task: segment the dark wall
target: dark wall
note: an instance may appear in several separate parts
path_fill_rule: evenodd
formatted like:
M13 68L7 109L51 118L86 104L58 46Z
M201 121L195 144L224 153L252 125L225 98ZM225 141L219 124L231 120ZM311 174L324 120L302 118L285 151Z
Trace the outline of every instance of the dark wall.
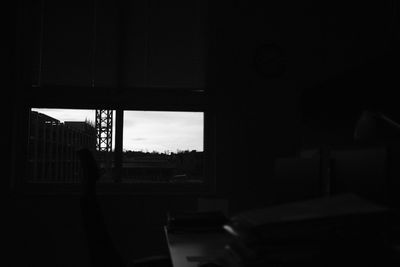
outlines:
M211 53L212 63L209 69L217 90L216 99L230 124L223 128L228 134L227 148L230 142L241 147L227 158L235 162L233 178L225 183L232 193L232 206L236 209L273 202L271 191L275 188L271 181L273 163L276 157L292 156L302 147L319 147L325 145L348 145L353 143L354 124L363 110L368 109L396 112L397 108L394 99L394 90L398 84L396 77L397 65L397 19L393 17L393 3L349 3L345 5L337 2L319 3L312 1L290 3L261 3L238 1L234 4L214 6L215 28L211 35ZM273 70L282 66L284 70L278 76ZM259 52L263 47L267 47L261 57L261 69ZM274 46L280 48L276 52Z
M7 198L7 204L11 209L8 214L10 222L9 227L6 231L8 253L13 266L88 266L88 251L85 236L82 227L82 221L78 196L47 196L20 195ZM192 197L160 197L154 196L140 197L128 196L124 197L116 196L104 196L99 198L106 223L115 245L126 262L136 258L168 253L163 227L166 221L166 211L195 210L197 204Z
M343 143L358 111L365 107L358 99L359 94L368 93L368 102L388 108L380 102L391 98L383 88L388 88L390 81L395 81L391 63L375 63L390 61L396 50L392 48L393 40L390 4L380 2L357 4L321 3L317 1L304 1L289 4L273 2L262 4L241 1L225 4L214 1L209 6L205 63L206 70L204 83L212 97L211 105L215 107L217 126L217 196L229 198L231 213L247 208L266 205L275 201L271 196L275 188L271 180L274 158L294 155L299 148L308 144L319 145L324 142ZM80 222L77 198L69 195L51 196L22 195L6 190L10 233L11 255L20 267L27 264L36 265L85 266L87 262L86 250ZM196 210L197 196L122 196L101 196L101 203L115 243L125 258L148 255L161 252L167 252L162 228L167 210ZM13 101L4 101L3 105L8 111L18 106L18 95L14 95ZM154 84L158 85L164 79L156 66L153 73ZM8 77L14 77L22 67L14 68L15 61L11 58L10 65L17 71ZM11 139L12 131L5 131L3 140ZM10 78L10 89L20 80ZM9 40L14 40L14 31L10 31ZM8 188L7 179L3 179L4 188ZM190 82L197 81L202 78L195 76ZM196 65L188 71L196 73ZM7 119L10 124L14 121L10 115ZM49 57L48 64L52 63L55 58ZM69 77L52 75L61 79ZM11 41L10 49L16 46ZM65 62L71 59L62 57Z

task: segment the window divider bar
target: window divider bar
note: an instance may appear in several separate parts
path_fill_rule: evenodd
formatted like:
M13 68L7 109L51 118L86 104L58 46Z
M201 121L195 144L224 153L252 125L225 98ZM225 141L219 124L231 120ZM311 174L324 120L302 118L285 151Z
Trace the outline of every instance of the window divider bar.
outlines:
M123 109L116 109L115 124L115 154L114 152L115 158L115 181L117 182L121 182L122 180L122 172L123 150L123 129L124 113Z

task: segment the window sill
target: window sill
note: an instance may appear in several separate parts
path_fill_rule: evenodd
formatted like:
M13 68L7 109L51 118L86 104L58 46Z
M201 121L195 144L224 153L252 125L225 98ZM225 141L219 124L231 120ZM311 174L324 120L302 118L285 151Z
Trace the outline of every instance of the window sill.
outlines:
M156 184L152 183L144 184L128 184L124 183L120 184L116 183L109 183L105 184L97 184L97 195L104 195L163 195L167 196L172 195L176 196L179 195L204 196L211 196L216 194L215 188L211 185L205 183L203 184ZM13 193L27 195L41 195L45 196L58 195L81 195L82 189L82 185L78 183L71 184L65 183L24 183L14 187Z

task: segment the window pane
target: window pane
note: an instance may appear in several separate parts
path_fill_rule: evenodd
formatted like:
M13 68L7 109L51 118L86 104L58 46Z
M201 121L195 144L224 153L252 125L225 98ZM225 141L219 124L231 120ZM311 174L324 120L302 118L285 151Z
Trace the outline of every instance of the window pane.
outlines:
M188 182L197 183L203 181L204 171L204 148L203 144L204 126L204 112L198 112L143 111L124 111L124 117L123 140L123 182L134 182L165 183Z
M48 183L79 183L81 180L81 168L76 153L78 149L85 147L92 150L96 159L99 163L100 170L102 175L101 180L111 180L112 158L112 151L99 151L97 144L96 115L96 110L58 109L33 108L30 113L29 130L28 163L27 181L37 183L43 182Z

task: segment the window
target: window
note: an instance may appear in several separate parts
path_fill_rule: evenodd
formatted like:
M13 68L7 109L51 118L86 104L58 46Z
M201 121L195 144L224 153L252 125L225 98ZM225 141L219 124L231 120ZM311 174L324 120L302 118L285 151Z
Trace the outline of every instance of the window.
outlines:
M202 183L204 179L204 112L154 111L124 111L122 147L122 165L116 165L114 157L115 151L115 120L115 111L111 110L107 113L97 110L57 109L39 109L35 108L30 110L29 127L28 156L27 183L81 183L80 164L75 151L81 148L88 148L93 152L98 163L101 175L99 183ZM103 118L110 122L110 130L103 124ZM121 173L120 177L116 177L116 173Z
M51 1L38 1L25 8L19 26L23 30L19 42L21 57L21 98L14 124L14 172L16 188L26 188L30 191L41 190L45 192L78 188L80 180L79 163L73 151L83 146L89 147L94 151L101 170L102 178L98 185L100 190L122 192L209 192L214 182L214 120L205 86L205 7L202 0L190 2L177 0L167 4L149 0L129 2L122 6L115 2L106 3L94 1L83 4L74 0L55 3ZM100 132L97 113L101 110L109 113L113 120L108 129Z
M29 122L25 128L22 123L18 124L20 136L17 140L23 140L22 133L26 134L27 143L16 142L17 150L22 151L16 155L16 162L26 162L23 170L17 165L16 171L18 175L17 183L19 188L25 187L30 191L48 192L73 191L80 188L81 176L80 164L75 152L80 148L87 147L93 151L101 172L101 178L98 184L100 190L104 192L151 193L192 192L209 192L213 189L214 175L214 168L213 121L208 110L204 108L172 110L164 109L136 109L128 108L110 109L112 118L111 144L110 151L99 147L99 139L104 133L99 133L99 127L96 121L96 113L101 109L87 108L67 108L60 103L61 108L44 108L42 101L33 106L29 102L23 119Z
M76 151L81 148L85 147L95 151L96 145L96 130L93 122L94 114L93 110L43 109L32 109L29 114L28 145L28 150L26 174L26 183L81 183L81 177L80 166Z
M202 183L204 178L204 147L203 143L204 127L204 112L142 111L124 111L123 140L122 181L134 183Z

